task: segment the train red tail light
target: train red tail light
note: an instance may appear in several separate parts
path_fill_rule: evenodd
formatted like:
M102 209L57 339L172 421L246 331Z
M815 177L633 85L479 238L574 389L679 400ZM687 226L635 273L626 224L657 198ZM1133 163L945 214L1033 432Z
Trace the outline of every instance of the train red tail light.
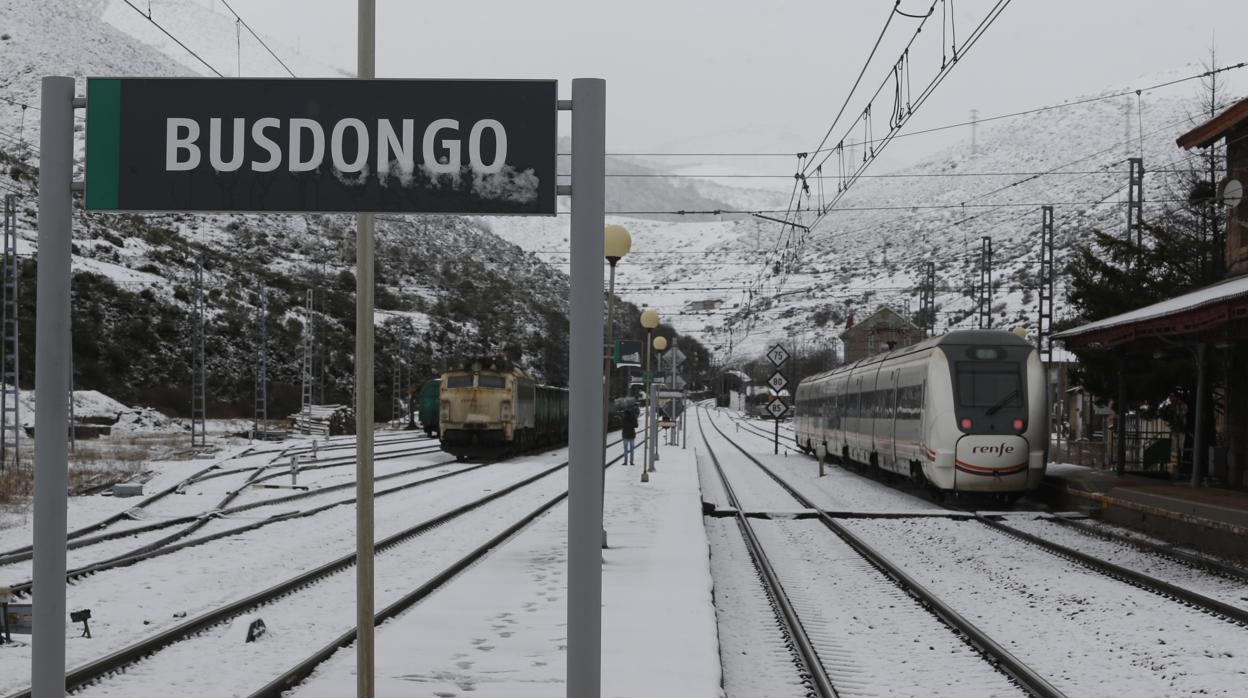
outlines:
M1024 420L1020 419L1014 419L1013 422L1013 426L1015 430L1020 432L1024 430L1025 426Z
M968 418L963 418L960 423L962 429L967 430L972 429L972 420Z

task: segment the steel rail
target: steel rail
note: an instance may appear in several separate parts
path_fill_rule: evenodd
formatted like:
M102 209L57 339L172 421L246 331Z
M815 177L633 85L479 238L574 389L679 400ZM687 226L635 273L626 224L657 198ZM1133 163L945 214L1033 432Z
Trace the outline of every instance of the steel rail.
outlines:
M176 642L310 585L319 580L355 565L356 553L350 553L335 560L286 580L266 589L202 614L159 633L68 671L66 675L66 691L72 691L124 668ZM382 539L376 543L375 552L381 553L550 475L566 467L569 462L565 461L524 479ZM31 698L31 689L26 688L5 698Z
M266 589L202 614L159 633L68 671L66 675L66 691L72 691L121 670L170 645L294 592L309 586L326 577L355 565L356 553L349 553L339 558L279 583ZM375 551L379 554L546 477L567 467L568 460L382 539L376 543ZM32 698L29 687L4 698Z
M1248 581L1248 571L1226 562L1181 550L1173 546L1140 539L1112 531L1091 526L1080 521L1060 516L1055 516L1045 519L1080 532L1086 535L1129 545L1146 552L1151 552L1195 567L1199 567L1227 577Z
M352 483L325 487L294 495L275 498L240 506L210 509L199 513L166 519L152 523L90 536L80 536L68 541L67 549L76 549L104 542L183 524L196 522L211 516L220 516L250 509L318 495L352 486ZM31 559L34 550L30 545L26 547L0 555L0 566ZM397 451L376 456L375 460L387 460L439 452L438 448L423 450ZM456 462L445 461L436 464L404 470L378 477L377 480L392 478ZM235 495L247 486L288 475L287 469L252 479L237 490L231 492ZM300 472L350 465L355 459L343 459L339 462L321 463L300 468ZM133 513L143 506L135 506L128 510L118 519L133 518ZM100 523L94 530L108 528L114 522ZM162 543L167 544L192 532L191 530ZM252 469L242 469L221 474L232 474ZM141 551L130 551L127 556ZM146 500L143 505L152 503Z
M1027 691L1039 698L1065 698L1065 694L1055 687L928 589L856 534L828 515L795 488L724 433L711 418L710 423L724 439L768 475L805 507L816 510L820 521L885 575L893 579L901 588L917 598L949 627L962 634L966 640Z
M345 450L350 447L344 444L331 447L319 447L315 449L308 447L287 447L279 450L267 452L257 451L247 454L241 453L226 460L231 460L248 455L258 455L264 453L277 453L265 465L222 469L220 462L213 468L214 472L199 475L179 483L178 494L190 486L222 477L251 472L257 469L279 468L288 456L303 455L314 452L318 454L328 451ZM323 459L318 458L315 465L301 466L301 470L309 470L350 465L355 462L354 455L344 455ZM435 452L441 448L436 445L432 447L413 447L381 453L381 458L391 458L423 452ZM431 440L424 437L386 440L378 443L378 446ZM259 477L256 481L262 481L283 476L287 471L280 471ZM428 451L416 451L420 448L428 448Z
M518 533L531 522L566 498L568 494L566 490L542 505L420 586L376 613L374 619L375 627L407 610L443 587L459 574L474 564ZM352 644L357 636L355 627L334 639L316 652L252 694L248 698L280 698L287 691L303 682L321 664L329 659L335 652ZM622 455L613 458L606 463L604 469L622 460Z
M251 448L249 455L262 455L275 453L280 455L287 455L307 453L313 450L310 445L289 445L278 448L266 449ZM329 436L323 443L318 443L317 451L354 449L353 435L346 435L342 441L331 441ZM386 439L377 439L374 443L378 446L386 444L410 442L435 439L423 435L415 436L409 433L404 433L394 438ZM229 459L241 457L245 454L241 453Z
M827 674L822 662L783 587L776 572L744 513L728 479L707 437L698 411L698 428L724 489L730 505L734 508L734 516L755 566L774 605L779 611L781 621L801 660L812 683L812 687L821 698L834 698L839 695Z
M1238 625L1248 627L1248 610L1212 598L1191 590L1116 564L1015 528L984 514L976 514L976 520L998 532L1036 546L1055 555L1075 562L1094 571L1152 593L1196 607L1206 612Z
M747 433L770 441L775 442L775 433L764 428L747 419L743 419L729 412L728 416L739 428L743 427ZM803 453L797 446L795 433L791 429L789 434L781 433L778 444L782 448L791 453ZM783 432L788 427L782 427Z
M104 534L72 542L69 548L78 548L105 541L127 537L183 523L204 522L214 518L224 518L236 513L322 495L353 486L353 483L346 483L217 510L213 510ZM119 566L124 566L148 557L159 549L170 548L170 552L190 546L186 545L170 546L171 542L186 535L168 537L157 542L70 571L66 581L88 574ZM355 500L346 499L302 512L290 512L266 519L264 523L237 528L213 536L193 539L193 545L244 532L286 518L307 516ZM453 465L458 461L449 460L403 470L376 478L382 480L400 477L448 465ZM396 488L382 491L386 494L484 467L489 463L467 468L433 478L428 478ZM24 594L29 586L28 581L11 587L14 594ZM0 560L1 565L30 558L29 553L14 559Z
M354 503L356 498L351 497L304 510L283 513L209 535L159 547L146 546L121 555L68 571L67 582L79 579L96 573L127 566L188 548L252 531L276 523L293 519L310 517L336 507ZM389 495L487 467L495 462L488 462L378 491L374 497ZM320 492L306 493L236 507L227 511L236 512L324 493ZM10 587L10 593L18 597L23 596L31 590L32 582L28 580ZM450 460L420 468L424 470L454 464L458 461ZM217 515L199 515L199 519L206 523ZM395 473L378 479L393 477L406 473ZM354 487L354 482L335 489Z
M131 507L93 523L68 532L67 540L72 541L109 527L121 521L134 518L134 512L143 509L165 497L182 491L189 486L217 478L272 466L277 459L290 455L313 452L310 447L285 447L280 449L260 450L249 448L192 474L178 482L148 496ZM227 469L222 469L222 463L239 458L270 453L278 454L273 460L261 466ZM0 564L28 559L34 547L27 545L0 553ZM425 437L379 440L378 445L413 441L432 440ZM340 450L350 447L346 444L318 447L317 451ZM333 465L346 465L355 462L353 458ZM315 466L307 466L304 470L313 470ZM390 454L381 454L384 458ZM25 553L26 557L17 557ZM281 473L270 476L278 477ZM70 548L74 547L71 541Z
M220 464L215 464L189 476L181 481L151 495L137 503L135 506L107 517L95 523L67 532L67 539L71 540L108 527L115 523L130 518L130 513L136 509L140 509L164 497L174 493L181 487L193 483L199 478L220 468ZM34 546L28 545L0 553L0 557L10 557L23 553L30 553Z

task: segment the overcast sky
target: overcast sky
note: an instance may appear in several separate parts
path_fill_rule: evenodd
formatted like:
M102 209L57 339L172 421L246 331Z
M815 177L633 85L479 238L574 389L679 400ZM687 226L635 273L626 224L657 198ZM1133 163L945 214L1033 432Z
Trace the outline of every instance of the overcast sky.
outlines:
M381 77L557 78L566 97L571 77L604 77L608 82L608 150L760 150L792 152L815 148L839 108L894 5L891 0L616 0L477 0L473 2L378 0L377 73ZM1013 0L906 127L911 130L967 120L972 107L986 116L1064 101L1111 87L1143 86L1162 73L1176 77L1198 71L1216 43L1220 65L1248 60L1248 3L1220 0ZM257 29L349 71L355 68L356 3L349 0L232 0L231 5ZM884 79L920 20L895 15L860 90L870 94ZM911 54L911 80L916 94L940 66L941 5L940 1ZM960 44L996 0L956 0L955 30ZM889 149L890 161L905 160L970 133L898 141ZM900 9L913 15L927 12L932 0L901 0ZM831 140L836 141L865 103L856 100ZM1191 83L1166 90L1167 95L1195 95L1198 89ZM1233 72L1233 87L1248 86L1247 69ZM872 107L876 112L891 109L891 96Z

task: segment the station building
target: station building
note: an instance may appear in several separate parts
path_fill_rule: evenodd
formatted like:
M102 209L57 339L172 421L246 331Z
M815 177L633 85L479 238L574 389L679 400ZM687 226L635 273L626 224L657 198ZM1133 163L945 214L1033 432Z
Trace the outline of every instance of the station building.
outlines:
M851 363L875 354L901 348L921 341L924 337L922 330L900 314L886 306L881 306L877 311L860 322L854 324L852 312L848 317L846 329L840 334L844 349L844 363Z
M1194 424L1213 427L1194 429L1190 435L1164 433L1165 429L1117 414L1106 457L1118 470L1148 468L1150 458L1159 459L1158 446L1163 440L1169 445L1169 475L1189 477L1192 485L1213 484L1242 489L1248 487L1248 204L1221 196L1231 182L1248 185L1248 98L1178 137L1177 145L1185 150L1205 149L1221 142L1225 146L1227 176L1219 185L1219 198L1225 212L1225 279L1164 301L1058 333L1053 336L1075 350L1106 350L1118 357L1120 394L1114 405L1126 405L1122 390L1132 372L1148 371L1149 363L1164 356L1185 358L1190 364L1195 405L1182 406L1194 410ZM1216 366L1222 378L1215 384L1211 376Z

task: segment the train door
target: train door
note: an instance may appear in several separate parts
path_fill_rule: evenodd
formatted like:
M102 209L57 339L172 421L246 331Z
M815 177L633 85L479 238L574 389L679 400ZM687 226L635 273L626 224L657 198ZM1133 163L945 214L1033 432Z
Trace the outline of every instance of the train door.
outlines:
M846 442L841 436L841 396L845 391L841 389L841 381L829 381L827 388L827 420L824 424L825 429L824 436L830 451L841 452L841 443Z
M813 425L810 444L819 454L821 459L824 455L822 447L826 440L828 417L830 409L829 398L831 385L829 381L823 381L817 387L818 418Z
M897 417L899 409L900 369L895 369L891 372L890 381L891 388L889 390L890 395L889 402L890 410L888 428L889 433L887 450L889 467L893 469L897 460Z
M927 389L928 380L925 376L921 384L919 404L918 425L919 423L918 444L921 454L920 460L924 468L935 465L935 453L929 444L929 424L930 418L929 397Z
M869 425L869 448L871 452L875 453L878 466L884 439L883 426L885 422L884 412L885 402L884 384L887 380L887 375L883 375L884 381L881 381L882 361L872 373L870 389L872 397L872 407Z
M865 410L865 395L863 375L859 373L854 379L854 391L851 397L851 404L852 418L848 428L849 436L848 441L851 452L862 449L864 444L864 432L868 423ZM857 453L853 453L855 458L859 457Z

